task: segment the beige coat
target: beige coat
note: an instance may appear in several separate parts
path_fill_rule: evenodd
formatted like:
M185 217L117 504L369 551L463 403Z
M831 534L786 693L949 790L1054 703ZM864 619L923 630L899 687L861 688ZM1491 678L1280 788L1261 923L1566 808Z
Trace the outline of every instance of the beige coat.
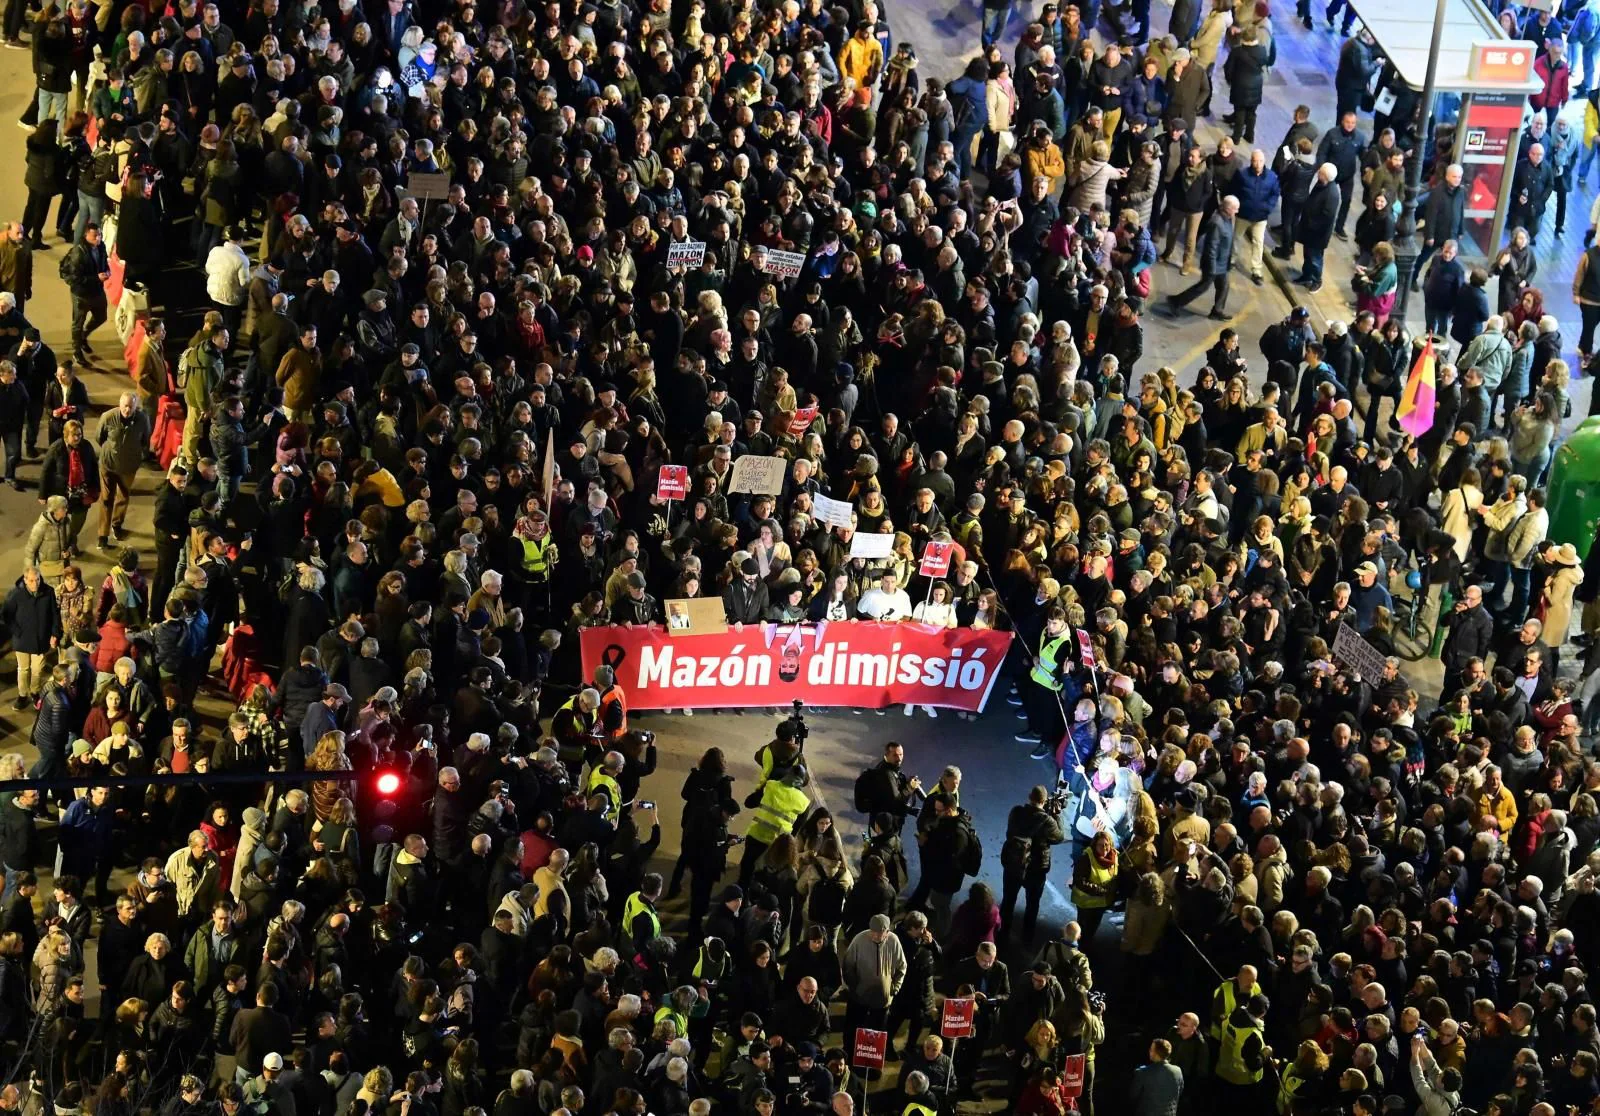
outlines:
M1441 511L1441 529L1455 538L1454 549L1459 560L1465 561L1470 545L1476 510L1483 502L1482 492L1476 487L1463 485L1445 495Z
M1549 646L1558 647L1567 639L1571 624L1574 594L1577 587L1584 579L1582 566L1557 566L1545 585L1544 596L1544 623L1545 641Z
M1205 17L1200 28L1189 45L1195 63L1203 69L1209 69L1216 61L1226 31L1231 19L1229 12L1213 9Z

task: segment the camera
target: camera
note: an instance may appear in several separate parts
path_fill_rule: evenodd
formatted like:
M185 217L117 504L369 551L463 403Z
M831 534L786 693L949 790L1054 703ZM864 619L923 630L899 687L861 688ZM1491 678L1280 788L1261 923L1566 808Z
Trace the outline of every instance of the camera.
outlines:
M1058 773L1056 785L1048 797L1044 806L1044 810L1051 815L1057 815L1064 811L1071 799L1070 784L1064 773Z
M802 750L809 734L809 729L803 716L804 700L796 698L792 703L793 712L786 720L793 728L794 738L797 748Z
M636 804L639 809L647 811L655 809L656 805L655 801L645 800L639 800Z

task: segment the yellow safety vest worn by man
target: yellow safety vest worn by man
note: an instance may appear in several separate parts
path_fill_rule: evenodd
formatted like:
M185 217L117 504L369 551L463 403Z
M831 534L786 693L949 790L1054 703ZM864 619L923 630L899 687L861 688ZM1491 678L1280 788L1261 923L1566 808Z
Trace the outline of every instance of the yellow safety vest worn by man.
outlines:
M638 949L650 941L660 936L661 928L660 919L651 902L645 898L641 891L634 891L626 901L622 919L622 928L629 941ZM635 924L641 919L645 919L645 925L642 929Z
M810 807L810 798L804 790L788 783L770 780L763 785L761 797L746 833L747 841L770 845L780 834L791 833L796 822Z
M1240 1005L1240 1000L1236 978L1231 978L1218 986L1213 995L1212 1017L1208 1033L1214 1039L1221 1039L1225 1023ZM1253 984L1243 998L1246 1002L1252 997L1263 993L1258 982Z
M620 786L612 776L601 766L596 766L591 770L585 785L585 796L601 793L607 794L613 812L619 808L622 801L622 794Z
M1226 1083L1243 1086L1258 1084L1263 1078L1265 1066L1264 1047L1264 1030L1260 1021L1241 1008L1233 1013L1223 1024L1216 1068L1216 1075Z
M1071 635L1070 630L1065 630L1058 635L1052 636L1047 631L1042 638L1038 655L1030 674L1030 678L1039 685L1053 692L1060 692L1063 688L1063 682L1056 675L1061 654Z
M529 582L543 582L548 580L557 552L553 537L547 533L543 538L535 539L521 538L522 552L522 568Z

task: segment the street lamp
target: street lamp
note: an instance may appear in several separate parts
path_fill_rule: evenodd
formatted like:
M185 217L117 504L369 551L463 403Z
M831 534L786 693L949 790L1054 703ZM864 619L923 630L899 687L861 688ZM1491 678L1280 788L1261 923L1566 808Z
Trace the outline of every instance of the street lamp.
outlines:
M1435 10L1421 106L1422 118L1418 146L1409 165L1403 196L1403 208L1397 224L1399 240L1396 245L1397 289L1397 304L1394 311L1401 321L1405 321L1412 279L1422 247L1416 233L1416 208L1421 186L1421 170L1432 135L1436 76L1446 17L1446 0L1435 0Z

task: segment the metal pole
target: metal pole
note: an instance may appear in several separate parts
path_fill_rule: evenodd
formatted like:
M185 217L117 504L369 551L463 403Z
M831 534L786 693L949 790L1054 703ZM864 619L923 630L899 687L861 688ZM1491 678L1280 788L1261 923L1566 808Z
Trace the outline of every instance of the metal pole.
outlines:
M1404 261L1398 270L1397 304L1394 313L1405 322L1411 287L1421 250L1421 244L1416 235L1416 206L1421 187L1421 172L1424 159L1429 155L1428 147L1432 134L1436 77L1446 15L1446 0L1435 0L1435 10L1421 106L1421 118L1418 138L1404 189L1402 212L1396 228L1402 242L1397 247L1397 262Z

